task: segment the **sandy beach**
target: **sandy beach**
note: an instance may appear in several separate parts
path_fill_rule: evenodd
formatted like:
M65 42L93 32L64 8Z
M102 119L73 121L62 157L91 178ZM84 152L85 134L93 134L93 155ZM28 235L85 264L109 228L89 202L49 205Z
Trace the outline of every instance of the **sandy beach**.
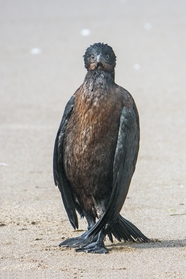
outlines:
M185 64L186 60L186 1L160 0L155 1L137 0L68 1L20 0L14 1L1 1L0 18L0 176L0 279L33 278L82 278L140 278L169 278L184 279L186 275L186 122ZM57 247L62 240L82 233L86 228L86 220L80 219L80 230L75 232L69 222L61 200L59 190L54 185L52 171L53 146L56 134L66 102L82 83L86 72L83 62L83 55L88 45L101 41L112 46L117 56L116 75L116 83L127 89L135 99L139 111L141 131L140 151L136 169L127 199L121 211L122 215L133 223L147 236L157 241L143 244L135 243L105 242L110 253L103 255L78 253L73 249Z

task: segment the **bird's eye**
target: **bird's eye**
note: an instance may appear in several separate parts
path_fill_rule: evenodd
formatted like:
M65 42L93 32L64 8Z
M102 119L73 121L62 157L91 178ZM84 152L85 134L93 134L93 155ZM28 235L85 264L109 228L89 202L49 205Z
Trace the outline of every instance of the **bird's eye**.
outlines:
M89 56L91 57L90 58L93 60L95 57L93 54Z
M109 54L106 54L105 56L106 60L109 60Z

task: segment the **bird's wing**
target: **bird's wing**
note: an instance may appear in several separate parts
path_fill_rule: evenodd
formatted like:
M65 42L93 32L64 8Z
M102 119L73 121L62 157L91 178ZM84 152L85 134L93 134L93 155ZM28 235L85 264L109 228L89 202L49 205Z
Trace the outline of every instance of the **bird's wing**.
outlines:
M78 228L78 221L75 208L75 204L70 187L69 181L67 180L64 167L63 158L63 146L65 134L66 127L70 118L74 106L75 98L73 95L70 100L68 102L65 108L65 109L57 134L54 147L53 162L53 173L55 185L58 186L59 190L60 190L63 202L69 219L74 229Z
M136 162L139 148L139 121L137 109L134 104L134 107L126 108L128 107L123 107L121 116L116 149L115 154L113 168L113 187L109 203L107 209L102 217L90 230L87 234L86 238L92 235L96 234L104 228L106 228L113 224L118 217L120 211L126 198L132 176L135 169Z

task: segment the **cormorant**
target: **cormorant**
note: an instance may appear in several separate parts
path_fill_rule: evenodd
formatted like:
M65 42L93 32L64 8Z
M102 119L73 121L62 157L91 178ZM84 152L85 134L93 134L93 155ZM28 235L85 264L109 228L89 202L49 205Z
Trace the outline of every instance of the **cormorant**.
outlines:
M76 211L87 220L88 226L87 231L78 237L65 240L59 246L75 247L77 251L82 251L96 253L107 253L108 251L104 244L104 239L107 234L111 241L113 241L113 236L120 241L137 241L148 242L149 240L138 228L119 214L126 198L132 176L134 172L139 148L140 133L138 112L134 100L128 91L116 84L114 80L115 74L116 57L112 48L106 44L100 43L96 43L87 48L84 57L84 61L87 72L83 83L70 99L67 103L55 141L53 163L53 168L54 180L60 191L65 208L70 222L75 230L78 228L78 221Z

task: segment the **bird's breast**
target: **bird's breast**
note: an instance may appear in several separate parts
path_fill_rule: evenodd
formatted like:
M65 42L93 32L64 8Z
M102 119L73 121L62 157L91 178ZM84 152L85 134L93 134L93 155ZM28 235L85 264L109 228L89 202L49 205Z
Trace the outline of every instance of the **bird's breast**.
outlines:
M85 92L83 86L75 93L75 102L72 114L67 125L65 133L64 150L64 164L67 177L76 190L77 191L87 191L93 195L98 191L108 191L106 189L111 187L112 181L112 170L115 151L117 140L120 121L120 117L122 108L122 102L113 94L112 90L103 93L99 90L94 90L94 92Z

